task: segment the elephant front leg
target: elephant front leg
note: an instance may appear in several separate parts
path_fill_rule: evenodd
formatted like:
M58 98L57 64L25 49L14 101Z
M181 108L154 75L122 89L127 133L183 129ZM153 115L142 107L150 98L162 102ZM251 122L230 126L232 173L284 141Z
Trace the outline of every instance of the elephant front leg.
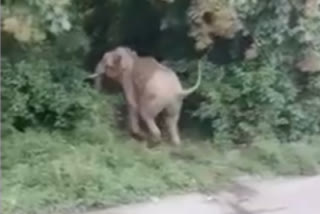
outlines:
M95 78L94 83L94 88L99 91L102 91L102 83L103 79L102 76L98 76L100 77Z
M92 76L91 74L91 78L94 78L94 88L99 91L103 90L102 89L103 74L102 76L103 73L104 75L105 69L103 63L100 61L97 65L95 69L95 72Z
M147 113L146 112L142 112L141 115L149 130L150 131L153 138L153 140L155 143L159 143L161 140L161 132L157 125L156 124L154 118L152 117Z
M130 106L128 110L129 112L129 117L128 119L130 131L133 135L139 138L144 139L145 137L145 135L142 130L139 123L139 116L138 112L135 108L131 107Z

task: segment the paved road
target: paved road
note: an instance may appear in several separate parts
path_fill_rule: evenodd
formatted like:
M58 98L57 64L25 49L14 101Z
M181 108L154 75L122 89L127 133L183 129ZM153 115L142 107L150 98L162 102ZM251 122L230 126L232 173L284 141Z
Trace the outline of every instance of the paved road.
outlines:
M315 177L288 179L279 179L267 181L263 181L248 179L243 179L238 181L228 190L210 196L199 194L191 194L180 196L174 196L165 198L158 201L123 206L121 207L87 213L88 214L320 214L320 175Z

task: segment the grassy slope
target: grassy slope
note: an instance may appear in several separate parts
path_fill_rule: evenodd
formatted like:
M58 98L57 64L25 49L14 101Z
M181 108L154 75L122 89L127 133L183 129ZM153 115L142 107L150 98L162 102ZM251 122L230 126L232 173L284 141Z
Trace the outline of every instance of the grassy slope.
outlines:
M309 145L305 144L289 144L283 145L266 141L262 141L252 147L244 149L218 149L205 142L185 142L181 148L174 148L165 144L153 149L149 149L125 136L115 133L104 120L99 120L94 122L86 121L80 124L76 130L67 133L38 130L30 130L24 133L16 133L6 137L2 143L2 212L8 214L20 212L30 213L49 208L53 210L83 206L88 207L106 206L138 200L143 200L151 196L156 196L183 191L200 190L211 190L222 184L226 183L228 179L241 173L264 173L301 174L316 173L320 159L320 144Z

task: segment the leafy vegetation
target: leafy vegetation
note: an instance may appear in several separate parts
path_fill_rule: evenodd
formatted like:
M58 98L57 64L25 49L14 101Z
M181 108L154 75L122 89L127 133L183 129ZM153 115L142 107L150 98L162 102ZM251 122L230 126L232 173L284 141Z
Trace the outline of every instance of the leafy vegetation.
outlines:
M48 128L68 128L75 125L76 120L83 118L88 110L86 103L91 100L84 100L83 96L87 96L88 92L81 82L81 77L84 72L77 68L75 64L66 63L52 66L53 62L46 61L40 59L36 61L24 60L14 64L9 63L5 57L2 61L2 75L3 73L2 84L3 89L2 98L3 103L2 108L5 113L3 119L4 125L12 125L19 130L23 130L28 127L39 125L44 126L48 126Z
M214 141L218 143L225 143L229 141L233 143L251 143L262 137L282 142L290 142L299 140L307 135L314 135L318 133L319 124L318 111L318 98L313 96L309 97L302 97L307 93L308 89L302 89L296 86L296 77L291 78L292 72L284 70L279 71L273 64L257 62L231 64L222 68L212 66L208 65L207 69L212 72L207 77L208 81L203 84L200 93L202 101L198 109L191 113L196 117L211 123Z
M320 87L319 64L320 31L318 1L310 0L270 1L174 0L170 1L150 0L131 1L100 0L88 1L66 0L29 1L7 0L3 2L1 27L2 45L1 74L2 124L2 208L4 213L40 213L66 209L90 208L134 201L176 192L199 190L208 191L226 183L232 177L243 173L256 174L313 174L318 172L320 161L319 127L320 123L320 99L318 91ZM184 84L193 83L196 73L194 60L202 55L207 54L201 88L186 100L182 114L181 131L185 142L180 149L165 144L150 150L129 136L123 124L126 115L121 109L123 98L118 94L98 94L85 79L88 70L92 70L104 51L118 45L126 45L137 50L140 55L153 55L168 64L177 72ZM230 37L232 31L237 32Z
M247 149L238 149L222 150L204 141L193 142L187 141L183 147L174 149L170 146L165 145L151 150L125 136L118 136L106 131L110 129L103 120L92 123L84 122L72 132L62 133L58 131L50 133L44 130L29 130L24 133L18 132L7 137L2 147L2 187L2 213L38 213L63 211L67 210L71 212L79 209L91 207L105 207L117 204L143 200L149 200L153 197L159 197L169 193L179 193L187 191L211 191L223 186L233 177L244 173L270 175L277 173L285 175L308 175L318 172L320 148L317 141L310 145L302 143L286 144L279 144L272 141L261 141L257 144Z

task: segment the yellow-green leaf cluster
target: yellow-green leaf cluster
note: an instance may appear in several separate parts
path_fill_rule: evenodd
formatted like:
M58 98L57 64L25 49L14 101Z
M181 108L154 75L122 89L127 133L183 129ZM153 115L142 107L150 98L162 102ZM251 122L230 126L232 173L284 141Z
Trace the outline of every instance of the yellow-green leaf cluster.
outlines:
M187 13L188 21L190 26L190 30L189 35L194 39L196 43L195 45L197 50L202 50L206 48L210 45L214 44L214 40L216 36L227 38L232 38L235 34L241 27L241 25L237 17L236 11L224 0L191 0L191 3Z
M2 22L1 20L2 31L10 34L17 40L21 42L38 42L46 39L47 32L54 34L58 34L67 31L71 29L71 14L69 10L71 4L71 0L31 0L29 1L8 3L3 5L2 10Z
M32 16L11 16L4 19L2 25L3 23L2 29L6 32L12 34L16 40L23 42L36 41L41 41L45 39L46 37L44 32L40 30L33 18Z

